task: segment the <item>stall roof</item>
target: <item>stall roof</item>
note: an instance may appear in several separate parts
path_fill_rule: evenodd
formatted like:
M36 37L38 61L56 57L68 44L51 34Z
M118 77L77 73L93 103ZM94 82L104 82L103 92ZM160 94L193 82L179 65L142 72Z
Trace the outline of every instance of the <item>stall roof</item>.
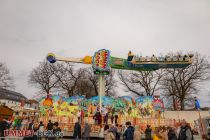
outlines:
M0 110L0 116L12 116L13 114L13 110L10 108L6 106L2 105L0 107L1 112Z
M23 101L27 103L29 103L27 98L23 95L20 93L13 91L1 88L0 89L0 99L5 99L15 101L19 101L19 102Z

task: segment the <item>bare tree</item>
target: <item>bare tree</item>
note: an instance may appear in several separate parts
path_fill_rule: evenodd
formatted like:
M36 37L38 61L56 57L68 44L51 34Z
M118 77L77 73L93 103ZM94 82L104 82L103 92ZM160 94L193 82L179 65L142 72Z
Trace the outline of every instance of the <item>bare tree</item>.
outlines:
M84 71L85 72L84 75L83 80L84 80L90 84L92 86L90 86L93 90L91 94L94 96L94 95L98 95L98 80L96 75L94 75L92 68L85 68Z
M83 78L79 80L77 84L77 87L76 88L78 93L80 93L80 95L84 95L86 98L90 98L90 97L98 95L95 93L95 91L91 82L87 79L86 79Z
M114 88L116 87L116 80L114 78L114 71L111 71L109 75L105 75L105 92L106 96L114 96L115 94ZM87 79L90 83L92 86L93 90L91 91L95 92L91 94L94 95L98 95L98 76L94 74L93 70L91 69L93 68L86 68L85 70L84 68L85 74L85 79Z
M163 92L162 96L163 95L167 98L171 98L171 105L172 105L174 110L178 110L176 102L177 101L179 100L177 96L175 96L177 92L176 91L175 84L174 86L174 82L171 78L171 81L169 77L168 79L169 76L165 75L166 76L162 79L164 80L161 80L160 85L162 85L161 87L163 91Z
M116 96L115 87L117 87L116 81L117 82L114 78L114 75L115 73L112 69L110 73L110 74L105 76L105 92L106 96Z
M196 52L193 59L193 63L187 67L182 69L181 68L177 69L166 69L165 71L165 75L161 82L159 83L163 86L161 86L165 93L165 96L171 96L175 99L178 99L181 105L181 110L184 110L184 101L189 98L196 94L199 89L199 86L200 82L204 81L210 78L210 72L209 68L210 68L209 64L206 58L197 53Z
M12 77L11 78L10 73L8 69L5 64L0 62L0 88L14 88L14 83Z
M73 65L72 67L71 63L56 63L58 64L54 66L53 69L55 71L55 75L59 82L58 81L58 85L57 89L61 89L63 91L69 95L67 96L72 96L76 94L80 94L79 93L77 89L78 84L79 80L83 77L83 73L84 73L82 69L80 69L76 71L73 70Z
M50 64L49 62L45 61L41 62L40 62L39 66L33 69L30 74L29 77L29 84L30 84L38 88L39 88L41 93L49 94L54 89L58 83L58 81L59 81L55 75L55 71L53 70L56 68L54 68L56 64Z
M159 90L158 89L157 87L159 82L163 76L163 72L162 70L158 70L156 71L118 71L118 75L121 82L126 88L127 90L125 91L129 91L137 95L141 96L145 95L150 96L154 95L155 91Z

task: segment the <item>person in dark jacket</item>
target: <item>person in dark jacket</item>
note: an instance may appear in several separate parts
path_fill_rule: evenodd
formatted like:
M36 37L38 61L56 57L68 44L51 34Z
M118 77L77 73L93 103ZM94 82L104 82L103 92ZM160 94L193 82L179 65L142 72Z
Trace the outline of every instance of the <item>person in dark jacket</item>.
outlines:
M177 138L175 130L173 128L169 128L168 135L168 140L177 140Z
M44 125L42 121L41 120L38 126L39 127L39 131L43 132L44 130Z
M152 134L151 136L152 130L150 127L150 125L147 125L147 127L145 131L145 139L148 140L152 140Z
M59 126L58 122L55 122L53 126L53 133L61 132L61 128Z
M82 140L88 140L90 136L91 128L87 121L86 120L84 127L84 129L82 133Z
M116 113L114 117L115 119L115 124L118 124L118 115Z
M34 130L34 120L32 120L29 124L27 130L32 130L30 131ZM29 136L25 137L24 136L23 140L33 140L33 136L27 137Z
M53 128L53 123L51 121L50 119L47 125L47 130L52 130Z
M111 131L116 138L117 131L117 127L113 124L112 124L109 130L110 133Z
M100 112L99 111L98 120L98 125L101 125L102 123L102 116Z
M60 136L61 135L57 134L61 132L61 130L58 125L59 125L58 122L56 122L53 124L53 128L52 131L55 136L51 137L48 137L48 140L58 140Z
M93 117L94 121L95 119L95 124L101 124L102 122L102 116L100 112L98 110Z
M125 139L126 140L133 140L134 136L134 128L135 127L131 126L131 122L126 122L126 126L127 128L123 135L123 136Z
M34 120L33 120L29 123L28 130L33 130L34 122Z
M33 128L33 129L35 133L36 134L32 136L34 137L29 140L36 140L40 139L37 135L38 130L39 132L39 124L38 123L34 123ZM29 138L30 138L30 137L29 136Z
M79 122L80 121L77 121L74 126L74 131L73 136L75 140L81 139L81 126Z
M182 123L180 131L178 136L178 140L192 140L193 138L193 136L191 130L187 125L184 119L182 122Z
M120 140L121 135L121 131L118 124L116 124L117 131L116 134L116 138L115 136L116 140ZM122 126L121 125L121 127L122 127Z
M104 117L104 124L108 124L108 119L109 113L107 112Z
M7 119L3 119L0 123L0 137L4 137L4 131L8 129L9 129L9 122L8 124ZM1 138L1 140L4 140L4 138Z
M113 125L114 121L114 115L112 113L111 118L111 122Z

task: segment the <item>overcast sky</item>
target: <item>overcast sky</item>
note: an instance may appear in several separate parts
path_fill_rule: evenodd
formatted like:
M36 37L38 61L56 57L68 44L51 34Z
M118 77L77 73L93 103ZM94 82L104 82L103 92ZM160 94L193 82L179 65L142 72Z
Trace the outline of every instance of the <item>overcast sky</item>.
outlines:
M210 53L210 0L118 0L0 0L0 61L5 62L14 78L16 86L16 91L23 93L27 97L31 98L38 90L28 85L28 76L33 67L38 66L39 62L45 59L47 53L53 52L59 55L73 57L82 57L86 55L93 55L93 52L101 48L111 49L111 56L126 57L129 50L131 50L137 54L148 55L179 51L190 52L198 52L209 57ZM202 105L207 104L208 100L206 94L210 92L209 83L205 83L199 97L202 101Z

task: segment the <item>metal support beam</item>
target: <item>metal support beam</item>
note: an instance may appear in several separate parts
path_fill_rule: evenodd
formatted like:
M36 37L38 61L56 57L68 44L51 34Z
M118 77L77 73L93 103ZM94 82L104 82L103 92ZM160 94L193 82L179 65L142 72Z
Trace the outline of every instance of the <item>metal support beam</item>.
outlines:
M100 73L98 77L99 77L99 85L98 89L99 97L99 110L101 113L102 109L102 98L105 94L105 79L104 75Z

